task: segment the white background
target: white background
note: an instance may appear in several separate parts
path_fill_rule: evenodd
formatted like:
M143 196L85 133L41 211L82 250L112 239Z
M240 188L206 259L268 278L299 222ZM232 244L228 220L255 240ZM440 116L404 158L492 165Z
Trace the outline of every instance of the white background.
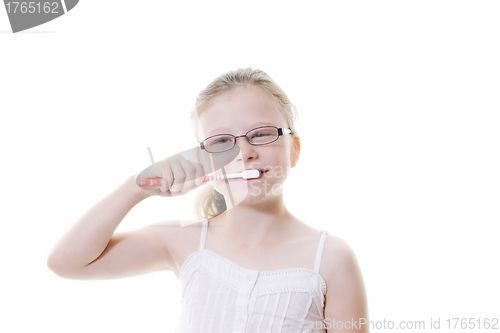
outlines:
M188 117L198 92L222 72L247 67L263 69L283 88L298 109L302 148L300 159L286 183L285 202L294 215L318 229L324 229L346 240L356 252L367 289L370 321L424 320L428 331L430 319L440 318L443 331L448 317L500 318L498 252L500 141L499 97L500 87L500 4L496 1L344 1L338 2L236 1L99 1L81 1L72 11L57 19L21 33L12 34L6 11L0 8L0 90L2 173L1 291L3 308L0 332L33 332L46 329L55 332L172 332L179 316L180 286L172 272L162 272L126 279L102 281L79 281L60 278L47 268L46 260L53 245L88 209L150 163L140 126L147 128L155 159L195 146ZM165 219L190 218L194 191L178 198L148 198L133 209L115 231L133 230Z

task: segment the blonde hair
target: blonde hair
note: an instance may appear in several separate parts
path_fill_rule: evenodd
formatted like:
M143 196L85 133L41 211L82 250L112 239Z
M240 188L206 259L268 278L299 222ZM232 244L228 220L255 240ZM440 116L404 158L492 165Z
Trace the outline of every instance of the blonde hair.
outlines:
M212 81L205 89L201 91L197 97L196 102L190 117L195 137L197 138L197 129L199 116L203 113L208 103L215 97L235 88L249 85L253 85L261 88L275 103L277 109L285 119L293 137L298 137L298 132L296 126L298 115L296 107L292 104L287 95L275 81L271 79L269 75L260 69L245 68L224 73ZM223 213L227 208L224 196L216 190L211 184L200 188L195 199L194 208L196 217L199 219L205 218L209 219ZM293 148L293 156L298 157L299 151L294 143Z

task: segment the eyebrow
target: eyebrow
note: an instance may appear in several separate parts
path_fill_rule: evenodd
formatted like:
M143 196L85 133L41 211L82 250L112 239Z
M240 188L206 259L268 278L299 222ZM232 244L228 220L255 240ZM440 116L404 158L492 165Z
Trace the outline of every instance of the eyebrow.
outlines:
M215 135L217 131L217 134L230 134L231 129L230 129L226 127L221 127L214 129L208 133L208 136ZM257 122L250 126L250 130L251 129L261 126L275 126L266 121L259 121L261 122ZM219 132L223 130L227 130L229 132L221 133L223 132Z

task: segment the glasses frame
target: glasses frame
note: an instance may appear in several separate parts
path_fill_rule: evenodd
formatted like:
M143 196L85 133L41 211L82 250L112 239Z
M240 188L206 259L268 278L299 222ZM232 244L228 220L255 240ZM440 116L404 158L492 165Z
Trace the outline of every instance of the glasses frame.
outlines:
M237 139L241 137L245 137L250 145L257 146L266 145L274 142L278 140L282 135L290 134L293 132L288 128L279 128L275 126L271 126L270 125L266 126L262 126L254 128L250 130L243 135L236 136L232 134L228 134L224 133L213 135L204 139L202 142L199 142L201 150L202 149L203 149L209 153L212 154L222 153L228 151L232 149L236 146L237 140ZM217 136L221 136L222 135L228 135L234 137L234 143L233 147L230 148L220 152L211 152L206 149L203 143L205 141L213 137ZM266 128L268 127L272 127L278 130L278 135L276 139L270 142L262 144L254 144L250 142L250 138L248 137L248 133L260 128Z

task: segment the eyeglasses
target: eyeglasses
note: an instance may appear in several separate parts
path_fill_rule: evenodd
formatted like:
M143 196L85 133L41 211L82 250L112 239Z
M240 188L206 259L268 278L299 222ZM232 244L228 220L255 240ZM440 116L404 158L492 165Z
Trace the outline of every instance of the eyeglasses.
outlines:
M272 126L263 126L252 129L245 134L246 135L235 136L231 134L220 134L208 137L202 142L200 142L200 148L205 150L210 153L219 153L233 149L235 147L237 138L242 137L246 137L248 143L255 146L262 145L266 145L275 141L281 136L286 134L290 134L291 130L287 128L279 128Z

